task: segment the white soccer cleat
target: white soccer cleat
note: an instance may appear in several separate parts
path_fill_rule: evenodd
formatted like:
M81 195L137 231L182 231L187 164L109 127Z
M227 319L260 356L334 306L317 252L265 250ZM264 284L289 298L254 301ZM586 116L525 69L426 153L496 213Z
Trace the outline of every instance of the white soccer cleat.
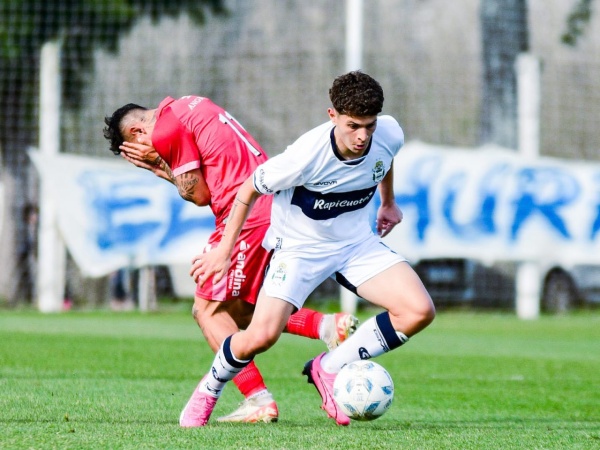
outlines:
M355 316L345 313L337 313L333 314L328 314L324 316L320 334L321 334L321 338L326 344L329 350L332 350L338 346L356 331L359 321Z
M272 393L265 393L267 394L250 397L241 402L238 408L232 413L226 416L217 419L218 422L256 423L260 422L269 423L278 421L278 407L271 394Z

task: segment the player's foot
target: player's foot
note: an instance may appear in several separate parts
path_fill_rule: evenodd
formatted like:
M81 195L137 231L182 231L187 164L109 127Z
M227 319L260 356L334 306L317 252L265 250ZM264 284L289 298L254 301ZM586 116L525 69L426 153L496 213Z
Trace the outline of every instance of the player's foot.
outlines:
M206 425L215 406L218 399L200 391L199 389L205 379L203 378L197 386L185 407L181 413L179 422L181 427L200 427Z
M328 314L323 317L323 321L321 329L321 338L326 344L329 350L334 349L344 341L352 334L356 331L359 321L355 316L345 313L336 313L334 314Z
M303 374L308 376L308 382L314 384L322 399L322 403L321 408L327 412L328 416L334 419L338 425L348 426L351 419L342 412L337 405L333 397L333 386L336 375L325 372L321 366L320 362L325 353L323 353L305 364Z
M248 398L241 402L239 408L232 413L226 416L217 419L218 422L237 422L250 423L265 422L263 423L277 422L278 418L278 407L271 394L272 393L267 392L264 394L255 396Z

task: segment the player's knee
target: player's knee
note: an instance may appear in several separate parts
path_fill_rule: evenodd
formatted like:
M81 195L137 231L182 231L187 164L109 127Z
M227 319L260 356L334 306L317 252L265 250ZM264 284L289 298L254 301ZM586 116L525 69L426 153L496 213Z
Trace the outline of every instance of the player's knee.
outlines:
M401 331L408 335L414 335L428 326L434 320L436 313L435 307L428 294L419 299L415 299L407 304L400 305L396 308L392 308L389 312L393 323L397 331Z
M273 346L277 341L279 337L279 334L273 331L269 330L262 330L257 333L252 333L251 338L252 345L253 349L252 349L255 354L264 352Z
M414 320L421 324L423 328L428 325L434 320L436 312L435 307L432 300L428 293L425 293L415 300L412 305L412 312L414 316Z
M422 326L423 329L434 321L436 314L435 306L431 300L425 304L423 308L419 312L419 322Z
M196 299L192 307L192 315L194 319L200 328L204 331L206 327L212 313L209 309L210 304L208 301L200 299Z

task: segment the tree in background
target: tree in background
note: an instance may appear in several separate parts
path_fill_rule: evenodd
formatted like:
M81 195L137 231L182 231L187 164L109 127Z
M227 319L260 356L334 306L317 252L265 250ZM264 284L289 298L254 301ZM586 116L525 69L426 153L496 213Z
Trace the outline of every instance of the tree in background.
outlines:
M518 105L515 63L519 53L529 51L528 13L526 0L481 0L480 13L482 36L483 68L483 90L480 121L480 144L492 143L517 150L518 142L518 126L517 109ZM575 46L590 22L593 0L579 0L572 9L567 19L566 30L560 38L565 45Z
M11 305L28 295L18 288L17 281L20 277L20 270L15 249L22 247L27 236L27 226L24 213L27 206L35 202L34 180L30 179L30 162L26 153L27 147L37 145L38 133L38 103L39 57L42 44L59 38L62 43L63 103L65 107L78 108L85 76L93 61L91 57L95 48L102 47L115 51L118 47L119 37L131 29L138 19L149 15L154 21L163 16L175 16L184 12L198 23L204 23L210 13L217 15L227 14L223 0L42 0L0 0L0 149L2 153L2 172L5 188L5 220L12 220L8 235L4 234L5 246L14 247L5 257L3 270L14 274L8 278L13 285L0 290L0 294L8 295Z
M571 46L575 46L579 37L584 33L585 28L589 23L592 14L591 5L594 0L580 0L573 8L567 19L567 29L561 37L562 42Z

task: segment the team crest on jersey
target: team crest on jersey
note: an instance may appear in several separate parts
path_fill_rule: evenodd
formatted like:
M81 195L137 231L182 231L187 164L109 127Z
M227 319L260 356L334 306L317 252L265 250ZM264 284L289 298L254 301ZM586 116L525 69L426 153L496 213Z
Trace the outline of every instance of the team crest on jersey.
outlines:
M381 182L385 175L385 168L384 164L382 160L377 160L374 166L372 171L373 173L373 181L377 183Z
M273 273L271 276L271 282L276 285L280 286L285 280L287 275L287 267L285 263L279 263L279 264L277 268Z

